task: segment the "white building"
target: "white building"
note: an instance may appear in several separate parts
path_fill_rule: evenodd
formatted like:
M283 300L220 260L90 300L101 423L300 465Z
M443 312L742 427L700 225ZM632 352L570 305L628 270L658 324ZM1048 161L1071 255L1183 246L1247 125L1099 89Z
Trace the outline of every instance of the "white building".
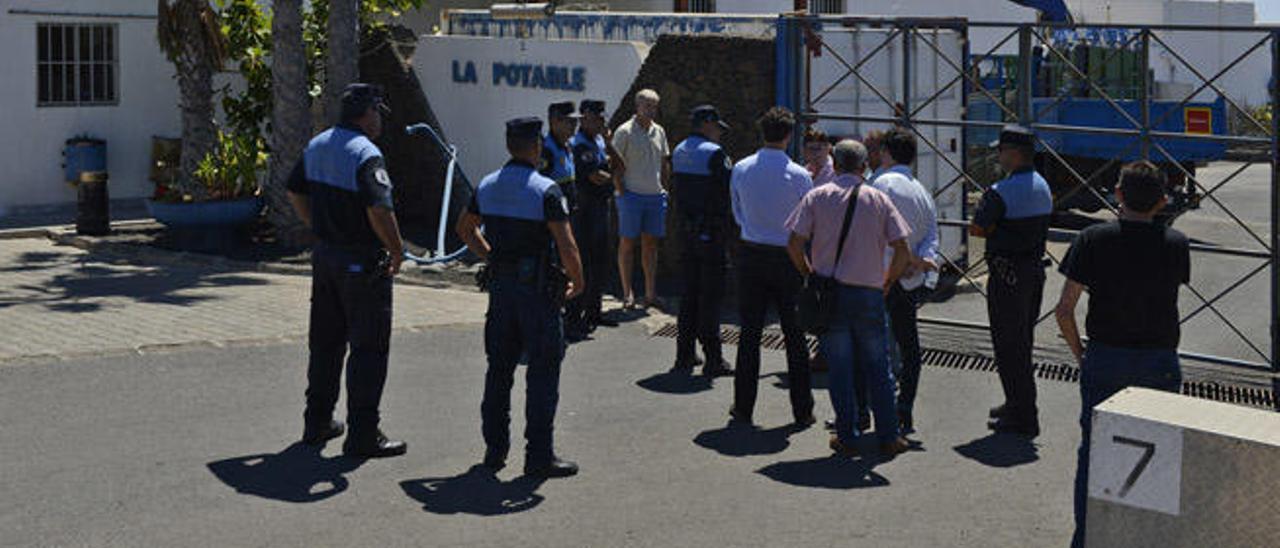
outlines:
M106 140L112 199L147 197L154 189L148 178L152 136L180 137L181 129L174 69L159 50L155 36L155 0L0 0L0 98L0 144L0 215L76 200L75 189L64 183L61 152L66 140L82 134Z

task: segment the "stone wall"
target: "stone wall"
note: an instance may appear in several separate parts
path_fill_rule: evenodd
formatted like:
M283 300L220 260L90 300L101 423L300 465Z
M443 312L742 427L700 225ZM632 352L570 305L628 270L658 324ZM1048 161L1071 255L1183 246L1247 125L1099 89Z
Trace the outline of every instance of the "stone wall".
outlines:
M447 164L445 155L428 136L407 136L403 129L408 125L424 122L430 125L444 138L444 133L423 91L417 75L408 61L414 53L416 38L410 29L392 26L371 32L362 37L360 71L362 81L380 84L384 87L391 113L384 118L384 133L376 142L386 158L388 172L394 184L394 197L397 215L404 227L405 234L415 243L434 246L444 178ZM450 219L456 218L456 213L470 198L471 188L460 179L455 179ZM446 247L454 250L460 243L449 229Z
M672 148L687 136L690 130L689 112L692 107L705 103L715 105L733 130L726 135L723 143L728 154L735 161L753 153L762 143L754 122L764 111L775 104L775 48L773 40L743 37L666 35L659 38L648 56L622 104L615 107L610 126L615 128L634 114L634 94L644 88L654 89L661 97L659 122L665 129ZM659 261L661 291L679 278L681 245L674 230L678 212L672 207L667 218L667 238L663 240ZM735 240L738 230L731 230Z

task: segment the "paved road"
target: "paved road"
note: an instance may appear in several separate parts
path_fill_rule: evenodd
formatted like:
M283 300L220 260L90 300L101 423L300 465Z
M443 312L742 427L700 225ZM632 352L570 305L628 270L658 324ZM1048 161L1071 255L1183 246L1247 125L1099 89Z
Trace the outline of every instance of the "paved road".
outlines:
M412 443L406 458L362 463L337 457L337 443L319 453L291 445L299 434L305 359L306 278L219 270L206 266L152 268L117 263L34 238L0 242L0 430L0 546L305 546L353 544L399 546L684 546L688 545L799 546L863 543L878 546L1013 546L1066 544L1070 521L1069 489L1076 441L1074 385L1042 381L1046 433L1033 445L987 435L984 409L1000 397L993 374L928 368L917 413L922 449L886 463L832 460L821 428L793 431L778 374L783 368L779 352L766 352L758 431L725 429L732 384L664 374L674 355L674 341L647 335L670 318L646 316L569 350L558 430L561 451L584 466L578 478L541 483L518 477L519 459L495 478L471 470L482 451L477 411L484 369L481 334L485 296L467 291L398 286L392 371L385 399L386 430ZM819 382L819 414L831 416Z
M821 428L791 431L785 393L770 376L762 389L756 432L724 429L732 384L663 375L673 353L673 340L650 338L634 323L572 348L565 366L557 435L562 453L582 463L582 475L543 483L517 477L519 459L495 478L471 469L482 451L477 418L484 365L477 323L397 333L393 341L393 365L384 404L386 430L411 442L406 458L358 463L336 455L337 443L316 454L291 445L299 434L305 355L301 342L184 348L168 352L9 363L0 367L0 545L9 546L719 546L1062 546L1068 542L1077 399L1074 384L1041 382L1045 433L1034 445L988 436L983 427L986 406L999 397L994 374L927 368L918 416L922 449L882 464L832 460ZM779 352L766 352L764 370L771 375L783 369ZM830 416L825 394L818 392L819 415Z

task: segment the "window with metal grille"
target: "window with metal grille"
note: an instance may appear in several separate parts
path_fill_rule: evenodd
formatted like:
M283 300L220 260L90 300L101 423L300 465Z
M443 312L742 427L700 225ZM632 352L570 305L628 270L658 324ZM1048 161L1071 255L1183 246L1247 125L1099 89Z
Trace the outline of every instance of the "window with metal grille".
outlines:
M845 14L845 0L809 0L808 5L811 14Z
M117 53L116 26L112 24L37 24L37 105L42 107L71 106L113 105L118 103L117 84Z
M688 0L688 12L693 13L712 13L716 12L715 0Z

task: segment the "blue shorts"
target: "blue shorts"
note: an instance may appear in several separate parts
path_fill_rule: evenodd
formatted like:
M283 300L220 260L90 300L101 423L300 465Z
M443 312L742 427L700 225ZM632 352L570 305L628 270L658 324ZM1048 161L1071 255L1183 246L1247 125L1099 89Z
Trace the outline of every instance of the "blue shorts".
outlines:
M665 236L665 220L667 208L667 194L640 194L629 192L624 192L623 196L616 200L618 213L619 235L625 238L636 238L643 234L659 237Z

